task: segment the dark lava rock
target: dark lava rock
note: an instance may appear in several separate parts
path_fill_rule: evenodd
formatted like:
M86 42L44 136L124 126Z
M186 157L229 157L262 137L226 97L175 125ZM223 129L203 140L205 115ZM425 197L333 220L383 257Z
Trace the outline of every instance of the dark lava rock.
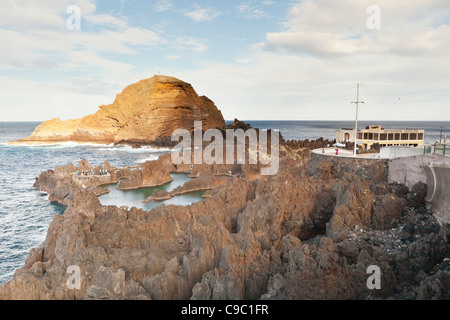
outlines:
M411 223L406 224L403 228L403 231L408 233L410 234L414 234L415 230L415 226Z
M425 205L425 198L427 194L427 189L428 189L427 185L421 182L419 182L415 184L414 185L411 192L407 194L408 205L412 207L417 208L424 207Z
M409 192L409 188L402 184L392 184L390 185L391 191L391 193L394 193L397 197L406 198Z

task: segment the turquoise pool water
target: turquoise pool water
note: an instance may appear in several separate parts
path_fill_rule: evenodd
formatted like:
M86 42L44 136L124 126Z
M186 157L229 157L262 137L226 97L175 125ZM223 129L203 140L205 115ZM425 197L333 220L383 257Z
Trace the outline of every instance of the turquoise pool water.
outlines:
M199 191L181 195L178 195L169 200L157 202L144 203L143 201L152 194L154 190L158 189L170 192L177 187L192 179L188 177L188 174L180 173L172 173L171 176L175 180L162 186L147 188L143 188L135 190L126 191L116 190L116 184L107 186L104 187L111 191L110 193L99 197L100 202L104 205L110 205L134 207L143 209L148 211L163 204L168 205L180 205L185 206L196 202L203 201L202 195L204 194L204 191Z

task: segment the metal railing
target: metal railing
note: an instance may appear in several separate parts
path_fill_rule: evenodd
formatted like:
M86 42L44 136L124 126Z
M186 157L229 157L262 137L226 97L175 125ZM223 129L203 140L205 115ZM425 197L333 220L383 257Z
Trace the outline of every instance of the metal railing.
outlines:
M430 145L425 145L424 148L424 155L428 155L436 153L437 154L445 155L450 156L450 144L434 143L436 144Z

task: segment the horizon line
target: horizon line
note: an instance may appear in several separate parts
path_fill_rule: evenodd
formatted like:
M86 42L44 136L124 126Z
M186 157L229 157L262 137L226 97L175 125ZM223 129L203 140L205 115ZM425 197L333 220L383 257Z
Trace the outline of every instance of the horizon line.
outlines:
M255 119L237 119L243 122L260 121L275 122L273 121L284 122L295 122L299 121L310 122L355 122L355 119L348 120L344 120L340 119L336 120L324 119L326 120L308 119L299 119L291 120L293 119L286 120L288 119ZM375 123L380 122L450 122L450 120L366 120L362 119L357 122L371 122ZM22 121L14 120L1 120L0 123L35 123L48 121L49 119L45 120L20 120ZM226 119L225 122L234 122L234 119ZM73 119L60 120L62 121L73 120Z

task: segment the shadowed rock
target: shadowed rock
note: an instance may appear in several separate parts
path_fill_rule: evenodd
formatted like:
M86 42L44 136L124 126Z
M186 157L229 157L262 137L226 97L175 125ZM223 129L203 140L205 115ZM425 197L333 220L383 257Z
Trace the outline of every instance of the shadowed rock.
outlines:
M153 161L148 161L143 164L142 167L132 171L130 176L126 178L121 180L117 186L117 190L131 190L140 188L145 187L154 187L162 185L167 183L173 181L173 178L171 177L167 168L163 163L161 159Z
M183 186L179 186L169 193L172 196L189 193L191 192L209 190L213 188L222 184L226 183L230 179L224 178L216 177L212 175L206 174L199 177L200 178L195 178L189 181L185 182Z
M157 189L157 190L154 191L151 196L147 198L144 202L158 201L162 201L171 199L172 197L170 193L166 191Z

